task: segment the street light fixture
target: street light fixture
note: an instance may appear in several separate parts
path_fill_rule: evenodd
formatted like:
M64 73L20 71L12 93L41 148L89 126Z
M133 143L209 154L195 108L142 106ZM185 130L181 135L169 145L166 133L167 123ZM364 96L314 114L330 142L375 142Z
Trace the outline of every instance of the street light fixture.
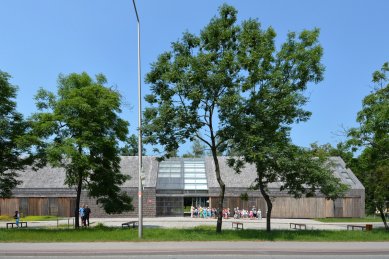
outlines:
M140 54L140 22L135 2L135 0L132 0L137 20L138 43L138 183L138 224L138 238L142 238L143 225L142 204L143 195L142 178L142 128L141 105L141 77Z

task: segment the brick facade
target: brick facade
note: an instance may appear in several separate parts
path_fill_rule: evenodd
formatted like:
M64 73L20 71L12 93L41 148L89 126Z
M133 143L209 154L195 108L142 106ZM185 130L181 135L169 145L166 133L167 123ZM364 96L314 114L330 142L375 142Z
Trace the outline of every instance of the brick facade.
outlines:
M121 218L126 217L138 217L138 190L135 188L122 188L127 192L129 196L133 198L132 203L134 210L132 211L126 212L119 214L107 214L101 206L97 204L96 199L88 197L85 191L82 192L80 203L80 207L84 204L88 205L92 212L91 217L104 218L110 217L111 218L117 217ZM156 217L156 199L155 188L145 188L143 195L143 217Z

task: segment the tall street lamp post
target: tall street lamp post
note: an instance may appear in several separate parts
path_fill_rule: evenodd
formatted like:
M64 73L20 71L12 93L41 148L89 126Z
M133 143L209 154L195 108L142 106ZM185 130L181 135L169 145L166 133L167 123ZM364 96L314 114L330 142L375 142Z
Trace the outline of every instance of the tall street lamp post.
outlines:
M142 178L143 177L142 172L142 134L141 101L141 77L140 54L140 22L135 2L135 0L132 0L137 20L138 43L138 183L138 222L139 220L138 229L138 238L142 238L143 225L142 204L143 195Z

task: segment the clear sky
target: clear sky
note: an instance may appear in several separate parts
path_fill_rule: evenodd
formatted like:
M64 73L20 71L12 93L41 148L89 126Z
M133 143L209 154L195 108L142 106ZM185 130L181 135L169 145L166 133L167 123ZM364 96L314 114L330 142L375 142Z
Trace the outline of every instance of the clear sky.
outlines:
M248 18L257 18L265 29L271 25L277 33L277 44L281 44L289 31L299 31L316 27L321 29L320 42L324 49L323 63L326 67L324 81L309 88L310 101L307 107L313 114L309 121L294 127L292 133L293 142L301 146L307 146L316 141L320 144L330 143L334 145L340 141L344 140L343 129L355 126L356 113L361 109L361 100L372 90L371 75L373 71L379 69L384 62L389 60L389 23L388 19L389 1L385 0L316 0L287 1L281 0L229 0L225 1L213 0L136 0L141 23L142 80L159 54L170 49L170 43L180 38L183 32L188 31L197 34L217 13L218 7L225 2L237 8L239 22ZM136 134L137 124L137 29L135 14L131 0L1 0L0 11L0 69L11 74L12 78L11 83L19 86L18 99L18 110L28 117L35 109L33 98L39 87L55 91L58 74L80 73L84 71L92 75L102 73L106 75L110 85L116 86L125 99L122 117L131 123L130 132ZM149 85L142 83L143 93L147 93Z

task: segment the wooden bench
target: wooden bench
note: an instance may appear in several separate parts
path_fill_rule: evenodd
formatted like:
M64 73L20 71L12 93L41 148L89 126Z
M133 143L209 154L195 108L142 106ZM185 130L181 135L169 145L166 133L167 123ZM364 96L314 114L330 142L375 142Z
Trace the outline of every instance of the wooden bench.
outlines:
M302 226L305 230L306 228L306 224L300 223L290 223L290 228L297 229L298 226L300 230L301 228L302 230Z
M14 222L8 222L7 224L6 222L6 228L8 229L10 225L12 229L15 225L17 228L17 224ZM27 229L27 224L29 223L21 221L19 223L19 227L23 227L23 224Z
M232 228L239 229L243 229L243 223L239 222L232 222Z
M131 221L123 223L122 224L122 228L125 227L126 227L130 228L132 225L132 228L138 227L138 221Z
M360 225L347 225L347 230L351 230L350 229L352 230L360 228L362 231L366 229L366 226Z

